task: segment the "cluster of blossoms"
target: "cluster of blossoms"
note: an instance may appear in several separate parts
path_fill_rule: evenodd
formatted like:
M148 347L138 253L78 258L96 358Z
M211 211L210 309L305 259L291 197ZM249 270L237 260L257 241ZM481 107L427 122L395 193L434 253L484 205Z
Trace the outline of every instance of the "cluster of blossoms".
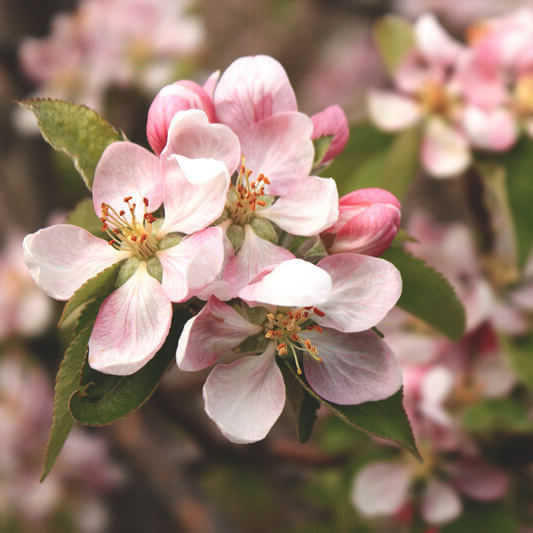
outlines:
M215 72L204 86L183 80L163 88L153 102L148 115L147 136L154 153L130 142L115 142L106 148L96 168L93 186L93 204L107 238L101 239L82 228L66 224L54 225L27 236L24 241L25 262L38 285L53 298L67 300L89 279L116 263L121 263L115 290L102 302L88 344L89 366L101 372L119 375L133 374L154 357L169 333L173 303L206 304L185 324L177 349L177 365L184 370L202 369L223 358L226 364L217 365L203 386L206 411L228 438L238 443L262 440L281 413L285 402L285 386L279 366L285 359L324 399L340 404L354 404L388 398L401 387L401 373L394 354L372 329L395 304L401 293L401 275L392 264L375 256L389 246L399 227L400 205L393 195L378 189L359 190L339 199L334 179L313 176L311 171L328 163L341 151L348 137L347 122L340 108L333 106L310 118L298 110L293 90L282 65L268 56L238 58L221 76ZM331 142L316 157L313 140Z
M199 51L204 34L201 20L186 11L190 8L189 0L79 0L79 5L73 13L60 13L53 18L50 36L42 38L27 38L20 46L20 61L25 74L38 85L37 94L66 99L72 99L96 109L102 108L105 91L112 86L128 86L133 84L151 91L173 78L180 61L191 57Z
M422 123L424 131L421 152L422 163L427 173L439 179L461 174L472 163L472 150L495 152L507 151L515 144L522 130L531 137L533 132L533 11L527 8L514 13L488 19L469 27L467 45L450 37L432 14L424 14L413 23L414 46L394 72L395 91L370 90L368 101L369 117L378 128L393 132Z
M399 359L404 377L405 406L424 461L422 465L407 457L394 458L367 463L357 474L353 485L352 500L357 509L367 516L388 516L398 523L409 525L418 514L425 523L438 527L456 519L463 512L463 499L485 502L502 500L507 494L510 484L510 473L487 458L475 437L464 425L464 413L472 406L481 402L516 397L518 381L500 340L500 335L522 335L531 330L530 313L533 307L531 297L531 280L504 293L495 289L484 276L469 229L462 224L440 225L418 211L410 219L409 232L424 244L409 244L415 253L445 272L465 307L467 322L465 336L456 343L443 339L412 321L406 314L396 310L380 325ZM526 270L526 278L531 275L532 261Z

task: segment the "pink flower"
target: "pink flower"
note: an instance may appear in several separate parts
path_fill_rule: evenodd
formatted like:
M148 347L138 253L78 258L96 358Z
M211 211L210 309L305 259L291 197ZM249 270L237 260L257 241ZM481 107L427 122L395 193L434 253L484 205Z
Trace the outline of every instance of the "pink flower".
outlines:
M219 365L211 372L204 386L205 410L226 437L235 442L253 442L264 438L282 411L285 401L284 380L277 365L277 358L292 357L299 373L301 357L306 378L311 387L326 400L341 404L352 404L383 399L397 391L401 384L401 376L394 355L378 336L367 330L381 320L396 302L401 292L401 279L395 267L383 260L355 254L338 254L326 258L315 265L299 259L288 260L273 268L265 270L256 281L239 291L239 297L260 309L250 309L258 319L251 321L230 306L212 297L202 311L187 323L180 338L177 351L177 364L183 370L198 370L209 366L251 336L256 336L259 355L247 355L228 365Z
M324 232L322 236L330 253L352 252L378 256L388 248L399 230L401 214L401 205L394 195L385 190L374 188L356 190L342 197L339 202L339 218L336 224Z
M328 107L320 112L315 114L311 117L314 127L312 139L318 139L323 136L332 136L331 143L328 148L322 159L318 164L325 165L332 161L336 156L342 152L348 140L349 134L349 128L347 119L345 113L338 105Z
M105 299L100 309L89 342L89 362L92 367L103 372L121 375L132 374L148 362L162 345L168 333L172 312L171 302L182 302L196 294L215 278L223 264L223 231L217 227L205 228L221 215L231 174L239 154L232 153L236 140L229 129L221 125L210 125L202 112L193 110L179 113L171 125L172 134L182 140L182 153L160 159L140 146L127 142L114 142L104 152L96 168L93 190L94 210L103 220L103 228L112 239L108 242L96 237L79 227L64 224L50 227L27 236L24 241L25 262L38 285L53 298L68 300L86 281L113 264L126 260L118 279L124 282ZM165 219L157 220L153 215L165 198ZM214 159L207 154L221 158Z
M211 78L206 89L194 89L194 98L175 98L161 114L155 112L150 115L147 127L148 131L162 131L175 106L200 105L202 109L212 109L205 97L213 87L212 107L217 121L229 127L238 136L242 163L228 194L222 225L232 243L235 253L230 252L221 280L217 282L217 295L225 299L232 297L264 268L293 257L291 253L277 243L276 227L292 234L307 236L315 235L335 222L338 215L338 194L334 180L310 176L314 157L313 138L327 133L335 137L326 156L328 160L342 148L346 134L346 120L339 108L331 108L314 124L310 118L297 110L296 98L285 71L275 59L267 56L242 57L233 62L222 75L215 88L216 76ZM162 109L165 96L160 94L152 104L155 109ZM169 142L166 149L169 153L180 149L180 145Z

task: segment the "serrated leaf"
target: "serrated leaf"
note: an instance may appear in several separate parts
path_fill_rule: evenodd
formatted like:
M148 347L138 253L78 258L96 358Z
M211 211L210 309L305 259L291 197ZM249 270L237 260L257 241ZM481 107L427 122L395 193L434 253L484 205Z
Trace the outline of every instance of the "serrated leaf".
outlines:
M102 223L95 213L92 200L90 199L85 199L80 201L72 211L68 215L65 221L65 223L77 226L87 230L87 231L96 236L103 239L109 239L102 230Z
M115 287L115 282L121 265L121 261L112 265L84 283L74 294L70 300L65 305L58 325L63 324L79 307L91 299L104 297L111 293Z
M465 506L461 515L456 521L441 527L441 533L472 533L476 532L491 533L518 533L518 525L516 519L508 508L502 502L488 503L482 503L469 501Z
M533 429L533 422L526 407L512 398L491 398L468 406L463 412L461 416L463 426L469 433L473 434L497 432L509 432L516 433L531 432Z
M348 406L331 403L320 397L308 384L303 376L297 374L289 362L285 361L287 368L308 394L321 404L329 408L332 413L351 426L368 434L394 442L420 460L420 457L409 422L403 406L403 390L384 400L373 402L367 402L357 405Z
M393 74L409 52L415 46L415 39L412 25L409 21L401 17L393 15L386 15L378 20L374 27L374 37L383 63L389 73Z
M81 374L80 390L74 393L70 399L70 412L75 420L85 425L94 426L108 425L126 416L146 403L153 393L169 364L174 360L178 338L185 323L190 315L183 310L174 311L173 323L165 344L147 365L137 372L129 376L112 376L100 373L90 368L85 364Z
M96 165L106 147L111 143L122 139L121 134L104 119L94 111L85 106L59 100L39 98L19 102L22 106L32 111L37 118L39 128L44 138L54 149L63 151L71 157L76 168L82 177L87 187L91 190Z
M401 273L403 286L403 290L397 305L406 311L422 320L453 340L458 340L463 335L465 327L465 314L464 309L451 285L443 276L420 259L415 257L404 249L391 247L380 256L393 263Z
M86 355L88 342L97 313L100 306L101 301L93 301L84 308L77 322L73 339L67 349L59 369L56 379L54 398L53 419L47 446L41 481L45 479L51 470L73 425L74 421L68 409L69 399L74 392L79 389L79 376Z

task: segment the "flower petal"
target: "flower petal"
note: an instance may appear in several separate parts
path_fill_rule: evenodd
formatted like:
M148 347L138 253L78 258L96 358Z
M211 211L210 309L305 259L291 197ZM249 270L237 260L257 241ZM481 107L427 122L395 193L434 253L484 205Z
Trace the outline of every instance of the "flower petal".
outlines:
M315 331L301 332L300 337L309 339L318 350L318 356L323 360L320 362L309 356L304 355L304 372L307 380L315 392L326 400L343 405L352 405L370 401L378 401L389 397L400 389L402 382L401 370L393 351L374 332L350 333L343 333L325 327L321 332Z
M68 300L81 285L109 266L130 256L127 252L119 252L113 248L105 241L94 236L82 228L76 226L61 224L42 229L35 233L26 236L23 242L24 261L37 285L50 296L59 300Z
M245 167L253 171L255 177L262 173L270 180L271 185L266 187L268 194L279 194L284 190L285 182L298 178L309 175L314 160L314 147L311 139L313 128L313 124L310 118L301 113L283 113L253 124L240 136L242 154L245 159Z
M173 156L165 162L165 217L163 225L160 230L160 236L172 232L190 233L201 230L213 222L222 214L225 204L230 182L230 176L225 166L219 161L208 159L189 159L183 156Z
M380 129L392 132L399 131L415 124L421 118L421 111L419 105L411 99L389 91L372 90L368 92L367 107L370 120Z
M317 318L317 322L326 327L332 327L340 331L351 332L363 331L372 327L382 320L396 303L402 291L402 282L400 273L394 265L382 259L359 254L334 254L321 260L317 265L331 276L332 282L332 289L326 300L322 301L317 299L314 303L325 313L324 317Z
M99 311L89 342L89 365L100 372L117 375L131 375L145 365L156 353L165 341L170 328L172 313L172 307L161 286L154 278L147 273L145 262L141 262L137 271L120 287L105 299Z
M505 471L485 463L477 459L464 459L454 464L450 472L453 477L453 481L457 488L469 497L479 501L493 501L504 497L507 492L509 484L509 477Z
M471 156L467 139L459 130L455 129L439 119L431 119L427 125L422 145L422 158L426 171L434 177L439 178L444 178L456 175L466 170L471 160Z
M257 236L249 224L244 225L245 237L242 245L234 257L229 260L223 274L223 280L229 283L231 288L230 291L232 297L236 296L239 290L245 286L263 270L267 267L277 264L289 259L293 259L294 255L283 247L274 244Z
M252 302L258 302L282 306L292 306L299 307L311 305L326 298L331 290L331 280L329 275L323 270L309 262L299 259L291 259L282 262L257 282L249 285L240 290L238 294L240 298Z
M283 378L275 360L273 343L269 343L265 352L261 355L244 357L228 365L218 365L207 378L203 389L203 393L206 413L217 425L222 433L231 441L237 443L249 443L261 440L265 437L282 412L285 401L285 388Z
M176 246L158 251L156 255L161 263L163 271L162 285L166 295L173 302L182 302L194 296L215 279L221 270L224 259L224 237L223 230L219 227L211 227L186 237Z
M160 168L160 159L144 148L131 142L120 141L110 144L103 153L96 167L93 185L93 203L96 214L100 216L102 203L107 203L118 211L125 209L124 198L130 196L137 206L136 217L140 220L144 212L143 198L147 198L149 202L149 211L152 212L159 208L163 200L164 184Z
M515 142L518 135L518 130L516 122L511 113L501 108L497 108L486 111L476 107L469 106L463 110L462 119L462 124L465 131L474 146L483 149L498 151L507 151Z
M269 207L256 210L256 216L268 219L276 224L282 229L295 235L311 236L315 235L335 223L338 217L338 195L336 183L333 179L310 176L305 178L290 180L284 193Z
M240 58L234 61L223 74L215 91L214 98L217 117L223 123L229 125L239 136L251 124L284 112L297 110L296 98L285 70L279 62L269 56L260 55Z
M190 371L200 370L211 365L225 353L238 345L248 337L262 332L261 326L250 323L232 308L215 297L211 297L199 313L186 323L179 339L176 355L177 365L181 370Z
M449 65L453 64L461 52L464 48L460 43L452 38L445 30L432 13L425 13L419 17L415 23L414 28L415 36L417 47L428 62Z
M412 477L409 465L383 461L366 464L357 474L354 480L351 496L351 500L358 510L367 516L393 515L402 508L407 501L409 488Z
M203 111L192 109L178 112L174 117L169 128L167 144L161 155L162 159L166 159L174 154L182 155L192 159L214 159L224 163L230 175L234 172L240 162L240 148L239 139L231 129L222 124L214 124L210 123L207 116Z
M428 484L422 498L422 505L421 512L424 519L431 524L440 524L451 521L459 516L462 510L462 504L455 490L448 484L435 479L431 479Z

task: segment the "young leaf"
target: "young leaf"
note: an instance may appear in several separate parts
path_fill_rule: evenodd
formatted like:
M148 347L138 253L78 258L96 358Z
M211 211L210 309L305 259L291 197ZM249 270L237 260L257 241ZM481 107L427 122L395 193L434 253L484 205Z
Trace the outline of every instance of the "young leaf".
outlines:
M74 421L69 411L68 407L70 396L79 389L79 378L87 350L87 345L101 301L92 301L85 306L77 322L73 338L65 353L56 378L52 425L47 446L41 481L46 478L53 466L73 425Z
M390 74L394 74L395 71L415 44L414 32L412 26L409 21L401 17L393 15L387 15L378 20L374 27L374 37L384 65Z
M287 367L294 377L309 395L321 404L326 406L338 417L346 423L357 429L374 436L386 439L394 442L420 460L420 458L409 422L403 406L403 394L401 390L392 396L384 400L373 402L367 402L357 405L340 405L329 402L319 396L308 384L303 376L297 374L289 362L285 361Z
M109 239L102 230L102 223L95 213L92 200L88 198L80 201L67 217L65 223L82 227L92 234L100 238Z
M429 266L422 260L415 257L402 248L391 247L380 256L392 263L399 269L402 277L403 287L402 293L397 305L403 309L424 321L453 340L457 340L463 335L465 327L465 315L463 306L458 299L454 290L447 280L438 272Z
M19 102L22 106L32 111L38 119L38 124L43 137L54 149L63 151L71 157L76 168L82 177L87 187L91 189L96 165L106 147L111 143L122 139L121 134L112 126L94 111L84 106L60 100L38 98Z
M86 282L76 291L72 297L66 304L60 319L59 325L63 324L67 318L73 314L81 305L92 299L104 297L111 293L115 286L115 282L122 262L118 262L98 274Z
M190 316L183 310L174 312L173 323L167 340L163 346L150 362L137 372L128 376L112 376L101 373L89 368L86 362L82 372L80 387L70 398L70 412L75 420L85 425L98 426L110 424L126 416L146 403L155 390L166 369L174 358L178 339L184 324Z

